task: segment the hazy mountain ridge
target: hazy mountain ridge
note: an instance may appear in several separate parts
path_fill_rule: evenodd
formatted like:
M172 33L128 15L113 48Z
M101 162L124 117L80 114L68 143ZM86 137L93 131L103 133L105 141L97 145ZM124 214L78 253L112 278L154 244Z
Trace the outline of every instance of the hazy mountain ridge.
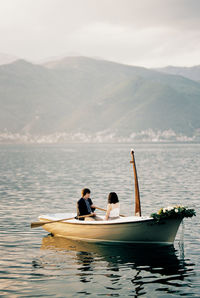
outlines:
M161 68L154 69L160 72L175 75L179 75L187 78L192 80L200 82L200 65L196 65L198 66L188 67L181 67L169 66L162 68Z
M81 139L92 140L92 136L97 139L122 140L133 138L146 135L151 136L155 133L154 139L157 139L156 134L162 139L164 135L173 140L185 135L190 139L199 135L200 123L200 84L180 76L159 73L158 71L137 67L128 66L112 62L81 57L70 57L42 65L35 65L22 60L6 65L0 66L0 140L9 139L17 139L37 140L44 139L46 135L52 140L65 140Z
M19 59L18 57L2 53L0 53L0 65L8 64L13 62Z

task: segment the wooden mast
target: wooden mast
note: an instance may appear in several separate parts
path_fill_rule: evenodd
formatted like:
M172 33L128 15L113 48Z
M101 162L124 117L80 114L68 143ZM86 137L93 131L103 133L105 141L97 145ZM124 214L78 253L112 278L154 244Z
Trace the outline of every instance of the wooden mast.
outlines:
M134 156L134 152L132 148L131 151L132 161L129 162L133 164L134 177L135 183L135 215L137 216L141 216L141 209L140 198L139 187L137 173L135 160Z

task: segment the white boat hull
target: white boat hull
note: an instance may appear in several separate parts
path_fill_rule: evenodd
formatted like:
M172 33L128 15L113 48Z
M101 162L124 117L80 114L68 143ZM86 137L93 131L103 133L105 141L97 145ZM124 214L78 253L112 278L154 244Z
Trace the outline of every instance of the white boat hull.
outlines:
M49 232L56 236L59 236L71 239L75 239L88 241L101 242L108 242L131 243L145 243L172 244L174 241L180 224L183 219L166 219L159 223L155 222L152 218L143 218L131 216L110 221L82 221L73 219L68 221L50 223L42 225L44 229ZM46 215L40 216L40 221L54 220L59 219L59 217L63 218L67 218L67 214L62 214L63 217L58 214L56 215Z

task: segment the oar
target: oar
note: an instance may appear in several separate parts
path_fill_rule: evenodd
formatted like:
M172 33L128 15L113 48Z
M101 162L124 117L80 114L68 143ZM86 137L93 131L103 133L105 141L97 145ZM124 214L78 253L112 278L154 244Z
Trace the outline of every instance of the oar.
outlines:
M100 211L105 211L106 212L108 210L95 206L95 209L102 210ZM127 217L124 215L120 214L121 217Z
M32 222L31 224L31 228L34 228L39 227L43 225L56 222L60 222L62 221L74 219L75 217L70 217L72 218L68 218L57 220L52 221L38 222ZM89 214L87 215L77 216L76 218L83 218L93 216L93 214Z

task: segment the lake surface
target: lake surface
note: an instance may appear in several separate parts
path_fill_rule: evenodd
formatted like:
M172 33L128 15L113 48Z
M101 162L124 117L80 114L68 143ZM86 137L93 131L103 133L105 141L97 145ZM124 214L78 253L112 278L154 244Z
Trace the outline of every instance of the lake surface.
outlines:
M97 206L105 208L108 194L112 190L118 193L121 205L121 214L130 215L134 214L133 193L133 170L129 161L131 160L130 151L132 144L76 144L72 145L0 145L0 244L1 256L0 279L0 297L95 297L100 296L129 297L178 297L182 296L195 297L200 297L200 220L199 216L200 194L200 144L136 144L134 148L141 196L142 215L149 215L162 207L178 204L185 205L196 210L197 216L190 219L185 219L179 230L174 245L169 247L152 247L148 245L111 245L95 244L52 237L41 228L31 229L30 225L31 221L36 221L38 215L48 213L65 212L76 212L76 202L80 197L80 192L83 187L88 187L92 190L91 197Z

